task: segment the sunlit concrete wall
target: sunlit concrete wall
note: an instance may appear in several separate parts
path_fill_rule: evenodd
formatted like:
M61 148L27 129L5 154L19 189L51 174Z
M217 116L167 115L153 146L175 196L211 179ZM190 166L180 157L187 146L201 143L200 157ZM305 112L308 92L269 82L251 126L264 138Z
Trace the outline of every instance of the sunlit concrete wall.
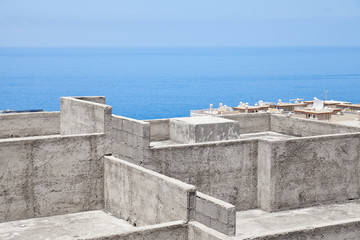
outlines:
M3 138L21 137L36 136L49 135L60 134L60 112L36 112L32 113L18 113L0 114L0 139Z
M187 221L194 219L195 209L195 194L196 188L193 186L138 166L113 157L105 157L105 208L110 212L116 216L129 221L136 226L141 226L179 220Z
M166 175L197 186L198 190L204 193L235 205L237 210L253 209L257 207L257 159L258 149L257 140L234 140L230 141L193 144L189 144L151 148L152 158L142 164L143 166Z
M305 207L315 205L343 202L360 198L360 184L359 180L360 170L360 133L353 133L351 134L339 134L274 141L260 141L259 146L259 159L258 165L259 183L258 187L259 193L259 203L261 208L267 211L277 211L281 210Z
M105 153L105 138L104 134L88 134L86 135L62 136L34 137L13 139L6 139L0 140L0 222L69 213L95 209L101 209L103 206L103 166L102 157Z

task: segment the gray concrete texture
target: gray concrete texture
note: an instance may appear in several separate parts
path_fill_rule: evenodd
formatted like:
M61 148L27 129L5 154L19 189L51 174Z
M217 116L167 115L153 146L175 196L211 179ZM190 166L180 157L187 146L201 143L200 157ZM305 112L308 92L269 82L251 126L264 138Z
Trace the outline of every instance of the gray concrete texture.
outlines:
M271 113L255 113L251 114L246 114L224 115L219 117L232 120L239 122L240 126L240 133L243 134L249 133L264 132L271 131L270 118Z
M291 139L283 141L270 141L260 144L262 153L259 154L259 189L262 209L269 211L277 211L287 209L304 207L313 205L326 204L351 200L360 198L360 185L359 181L360 167L360 133L353 133L351 134L339 134L335 135ZM260 182L264 182L262 187Z
M104 157L105 164L105 208L116 216L126 220L137 226L141 226L173 221L178 220L188 221L194 218L195 210L195 187L138 166L113 157Z
M0 114L0 139L4 138L23 137L33 136L52 135L60 133L60 112L36 112L32 113L18 113Z
M76 97L71 97L73 98L86 101L102 104L106 104L106 98L103 96L80 96Z
M17 221L13 221L0 224L0 239L5 240L21 239L22 240L38 240L61 239L89 239L100 238L109 235L126 233L130 231L134 231L134 227L129 223L124 220L114 217L109 214L99 210L89 211L78 213L67 214L48 217L35 218Z
M202 239L207 240L225 240L234 239L234 237L230 237L204 225L196 221L190 221L188 224L188 240L198 240Z
M203 116L201 117L192 117L176 118L170 119L170 140L177 142L188 144L189 143L195 143L217 141L229 140L238 139L240 135L240 130L239 123L231 120L214 117Z
M64 135L75 134L98 133L103 133L110 134L112 127L112 107L107 105L98 103L93 101L83 100L78 99L71 97L62 97L61 100L60 122L60 132Z
M112 216L108 213L98 210L92 211L39 218L8 222L0 224L0 239L5 240L12 240L16 239L27 240L41 240L56 239L60 240L69 239L107 240L145 240L166 240L170 239L181 240L188 240L188 225L183 221L177 221L142 227L134 227L124 220Z
M175 221L171 222L153 225L136 228L134 230L124 233L118 234L114 233L114 234L97 238L89 238L89 240L171 240L188 240L188 226L185 222L181 221Z
M154 120L147 120L144 122L149 122L150 124L150 141L160 141L169 140L170 138L170 119L158 119Z
M106 154L104 144L106 139L104 134L94 134L90 135L34 137L0 140L0 222L76 212L95 209L101 209L103 206L103 167L102 156Z
M122 117L114 115L112 117L112 130L111 134L112 148L112 152L115 157L118 157L139 165L148 158L150 157L149 147L150 143L150 123L129 118Z
M235 206L214 198L202 193L198 191L196 195L196 201L195 220L200 223L204 224L204 225L222 233L231 236L235 235L236 231L236 213Z
M198 190L229 203L235 205L237 210L245 210L257 207L257 162L258 146L256 138L255 140L234 140L223 142L203 143L163 147L151 148L152 158L149 162L144 162L143 166L163 174L197 186Z
M272 114L271 117L271 131L285 134L294 136L303 137L321 135L335 134L346 133L360 132L360 128L356 127L345 126L340 124L333 123L315 120L307 119L295 118L291 118L281 115L276 115Z
M358 239L360 235L360 206L359 201L354 201L344 204L325 205L321 206L271 213L258 210L250 210L237 213L237 230L236 239L335 239Z

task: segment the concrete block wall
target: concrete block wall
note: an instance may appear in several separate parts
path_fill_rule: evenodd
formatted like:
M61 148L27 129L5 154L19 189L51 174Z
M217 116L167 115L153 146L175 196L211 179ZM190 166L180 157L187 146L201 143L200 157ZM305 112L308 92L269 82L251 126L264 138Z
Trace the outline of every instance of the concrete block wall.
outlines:
M282 133L288 135L303 137L310 136L323 135L343 133L347 133L360 132L360 128L347 126L342 125L334 123L315 120L297 118L295 117L291 118L284 116L271 114L271 131Z
M105 150L105 134L86 134L88 135L32 137L0 140L0 222L10 221L37 217L41 217L103 208L103 167L102 156L107 153Z
M60 123L60 131L62 135L76 134L97 133L101 133L110 134L112 127L112 107L98 102L96 101L104 101L99 97L90 98L90 102L86 97L81 97L79 99L72 97L62 97L61 100Z
M36 112L32 113L18 113L0 114L0 139L3 138L21 137L36 136L49 135L60 134L60 112Z
M152 156L151 161L144 162L144 167L193 185L197 187L199 191L234 205L237 211L257 208L257 164L258 144L257 140L232 140L224 142L188 144L172 146L158 147L154 147L150 149Z
M128 221L137 226L141 226L161 223L178 220L188 221L195 218L195 187L149 170L114 157L104 157L105 171L105 209L114 215Z
M234 236L236 232L236 213L235 206L209 196L198 191L196 195L196 201L195 220L204 225L222 233L230 236Z
M150 143L150 123L129 118L122 117L113 115L112 120L112 131L111 135L112 143L112 152L114 156L123 159L127 160L135 164L140 165L150 157L149 147Z
M251 133L262 132L271 131L270 120L270 113L255 113L251 114L243 114L225 115L221 116L221 117L239 122L240 126L240 133L242 134Z
M299 138L282 141L264 141L259 146L265 148L259 148L260 155L258 164L259 174L259 185L262 180L267 188L259 188L260 205L263 210L270 211L277 211L305 207L315 205L346 202L347 201L360 198L360 184L359 180L360 170L360 133L353 133L351 134L339 134L311 137Z
M150 124L150 141L160 141L169 140L170 138L170 119L158 119L154 120L147 120L144 122L149 122Z

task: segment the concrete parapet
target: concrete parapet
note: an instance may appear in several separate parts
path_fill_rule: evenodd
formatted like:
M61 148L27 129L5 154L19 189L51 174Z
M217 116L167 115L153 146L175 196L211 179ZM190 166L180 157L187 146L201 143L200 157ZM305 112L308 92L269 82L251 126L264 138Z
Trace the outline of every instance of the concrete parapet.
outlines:
M106 138L104 134L87 134L85 135L28 137L22 138L0 140L0 222L39 217L97 209L103 208L103 167L102 156L107 153L105 149Z
M240 135L240 128L238 122L226 119L214 117L203 116L201 117L192 117L176 118L170 119L170 140L181 143L192 143L207 142L216 141L231 140L238 139Z
M104 104L98 103L99 99L99 97L92 99L85 97L81 97L79 99L72 97L62 97L61 100L60 123L60 130L62 135L76 134L97 133L101 133L110 134L112 127L111 121L112 119L112 107Z
M230 236L234 236L236 231L236 213L235 206L230 204L214 198L200 192L196 192L196 201L195 220L205 225L206 226L211 228L222 233Z
M144 168L113 157L104 157L105 167L105 208L116 216L127 220L137 226L142 226L152 224L156 224L170 221L179 220L188 221L194 218L195 208L195 187Z
M3 138L21 137L36 136L49 135L60 134L60 112L36 112L32 113L18 113L0 114L0 139Z
M122 117L114 115L112 117L112 132L111 136L112 140L112 152L114 156L127 160L135 164L140 165L149 157L150 133L150 123L129 118Z
M268 211L278 211L288 209L300 208L314 205L345 202L351 200L360 198L358 177L360 173L360 133L351 133L347 134L337 134L312 137L296 138L279 141L260 141L259 146L259 160L258 165L259 179L258 190L259 202L262 209Z
M150 149L152 156L151 161L145 162L144 166L148 168L166 175L197 186L198 190L202 192L230 203L236 206L236 211L252 209L257 207L257 171L258 139L247 139L245 140L232 140L220 142L189 144L155 147Z
M103 96L79 96L77 97L72 97L80 100L81 100L97 103L102 104L106 104L106 98Z
M240 133L242 134L251 133L262 132L271 131L270 120L270 113L254 113L250 114L244 114L224 115L219 117L224 118L232 120L239 122L240 128Z
M147 120L145 121L150 123L150 141L160 141L169 140L170 138L170 119L158 119L154 120Z
M356 127L346 126L339 124L334 123L315 120L296 118L289 118L285 116L281 115L271 114L271 131L285 134L294 136L303 137L321 135L335 134L346 133L360 132L360 128Z

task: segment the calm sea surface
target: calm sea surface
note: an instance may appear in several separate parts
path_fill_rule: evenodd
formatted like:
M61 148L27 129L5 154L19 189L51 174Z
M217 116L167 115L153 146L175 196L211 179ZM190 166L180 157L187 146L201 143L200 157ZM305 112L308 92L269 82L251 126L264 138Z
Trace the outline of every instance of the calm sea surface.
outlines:
M210 103L217 107L220 102L229 106L237 105L241 101L253 104L259 100L267 101L288 100L294 98L312 99L314 97L323 98L323 91L327 90L327 99L344 100L360 104L360 47L355 48L114 48L0 48L0 110L9 109L19 110L32 109L43 109L49 111L56 111L60 110L59 97L64 96L106 96L108 104L113 106L113 113L139 119L147 119L188 116L190 110L207 108Z

